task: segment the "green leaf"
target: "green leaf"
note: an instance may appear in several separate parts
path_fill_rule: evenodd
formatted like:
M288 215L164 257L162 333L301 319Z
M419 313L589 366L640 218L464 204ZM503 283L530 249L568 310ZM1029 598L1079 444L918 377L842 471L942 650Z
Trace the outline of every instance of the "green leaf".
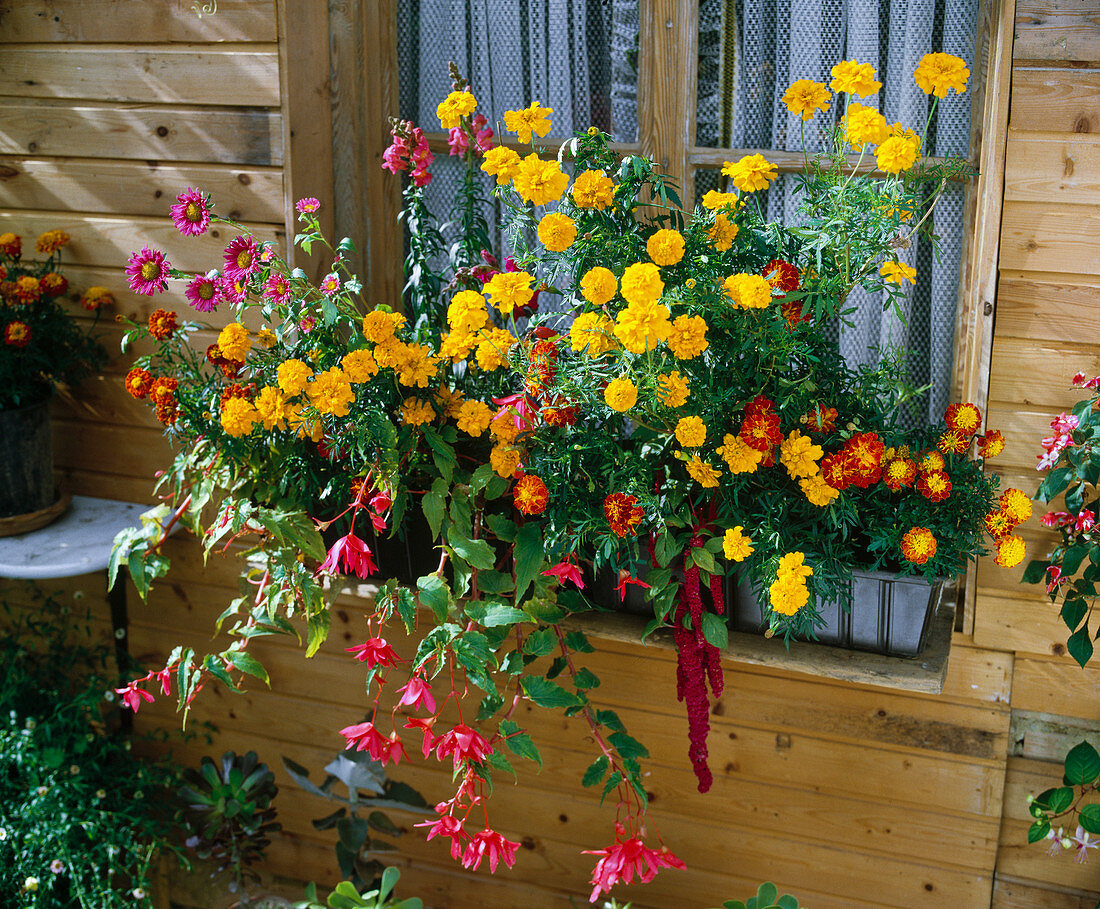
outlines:
M573 681L576 688L582 690L589 690L598 687L601 683L599 678L593 673L586 668L580 668L573 677Z
M483 539L473 540L469 539L453 524L448 530L448 542L455 554L464 561L475 568L485 570L494 569L496 561L496 556L492 547Z
M418 578L417 583L420 603L431 609L437 620L441 622L447 618L450 602L450 593L449 589L442 579L435 575L429 575Z
M508 626L531 621L523 611L512 606L497 602L483 600L467 603L465 607L465 614L472 620L485 627Z
M511 720L504 720L500 723L499 730L504 737L504 741L507 746L516 756L533 761L541 768L542 764L541 755L528 734L520 728L518 724Z
M1085 740L1076 745L1067 753L1064 764L1065 783L1074 786L1081 786L1093 784L1100 776L1100 755L1094 747Z
M507 573L490 570L478 572L478 586L481 593L499 595L511 593L514 588L513 578Z
M481 702L475 719L481 723L496 713L503 705L503 699L497 692L493 692L486 695Z
M635 739L624 732L619 731L608 735L608 742L613 745L621 756L625 759L649 758L649 751Z
M517 534L514 551L516 586L515 596L518 603L545 563L545 554L541 528L537 523L529 522L521 527Z
M600 755L586 770L582 779L582 786L589 787L596 785L602 781L609 767L610 762L606 755Z
M595 712L595 721L613 731L621 732L625 731L625 727L616 713L611 710L600 709Z
M270 688L270 680L267 671L259 661L254 657L246 652L240 651L227 651L225 654L236 668L243 672L263 680Z
M511 542L515 541L517 533L517 525L511 520L499 515L491 514L485 516L485 522L490 531L500 540L507 542Z
M511 774L514 778L518 776L509 760L499 751L492 751L486 756L485 763L491 767Z
M1088 612L1088 606L1085 600L1079 597L1074 596L1066 599L1060 613L1062 619L1071 632L1076 630Z
M437 488L441 481L437 481L432 489L423 496L422 503L422 510L432 532L433 539L438 539L444 516L446 512L446 494Z
M1049 822L1044 820L1035 822L1029 827L1027 836L1029 844L1033 844L1046 838L1047 834L1050 832L1051 826Z
M1071 577L1076 574L1082 562L1088 553L1088 548L1086 545L1077 543L1069 547L1064 554L1061 564L1063 575L1067 577Z
M778 890L775 885L770 882L765 882L760 885L756 895L758 906L762 909L773 905L778 896Z
M1087 627L1083 627L1070 635L1067 640L1067 649L1070 654L1081 667L1085 667L1093 653L1093 646Z
M726 649L729 643L728 630L725 619L713 613L706 612L702 613L702 629L705 640L712 645L720 649Z
M566 708L579 705L583 703L577 696L554 682L539 676L529 676L521 680L521 686L525 695L537 705L546 708Z
M1078 816L1078 821L1083 828L1089 833L1096 834L1100 834L1100 804L1093 803L1083 806L1080 810Z
M1074 798L1074 790L1068 786L1064 786L1050 791L1048 797L1044 800L1050 811L1054 814L1059 814L1068 809L1073 802Z
M717 570L715 561L713 555L703 547L694 547L689 550L692 562L702 570L712 574L716 574Z
M537 657L550 654L558 645L557 637L553 629L543 628L533 632L524 642L523 653Z
M1044 581L1049 563L1045 560L1031 560L1023 573L1022 582L1033 584Z
M432 450L434 462L442 478L449 484L452 480L453 472L457 462L453 447L445 441L436 431L429 429L424 431L424 436Z
M573 652L582 653L593 653L595 649L590 643L584 633L579 631L571 631L566 634L564 639L566 647Z
M452 642L451 648L456 658L466 671L467 677L481 689L495 695L497 691L490 674L495 667L495 661L486 636L477 632L466 632Z
M654 551L656 561L658 566L662 568L669 566L673 559L680 551L675 539L666 531L657 538Z

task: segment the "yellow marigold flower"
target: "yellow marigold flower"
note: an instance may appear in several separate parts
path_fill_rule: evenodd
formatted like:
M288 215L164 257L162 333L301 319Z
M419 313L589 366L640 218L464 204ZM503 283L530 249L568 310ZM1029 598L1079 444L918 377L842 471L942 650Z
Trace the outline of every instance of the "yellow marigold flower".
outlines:
M495 412L491 407L481 401L469 400L463 403L459 409L456 421L459 429L474 437L482 435L490 424Z
M515 111L506 111L504 115L506 129L516 134L520 142L530 144L532 132L541 137L545 137L551 129L551 123L547 116L553 112L553 108L543 108L536 102L532 102L527 108Z
M723 439L723 444L716 449L717 453L725 462L730 472L734 474L751 473L757 469L764 457L764 452L749 446L740 436L727 433Z
M469 333L478 331L488 323L488 314L484 297L480 293L470 290L463 290L453 296L447 312L447 321L452 330L461 333Z
M1033 508L1031 499L1021 490L1014 488L1009 488L1004 491L999 499L1000 509L1016 524L1023 523L1031 517Z
M1019 536L1011 533L998 541L995 563L1002 567L1010 568L1016 566L1023 558L1026 552L1025 541Z
M800 578L804 578L813 575L813 571L812 567L805 565L805 554L799 551L784 554L781 558L777 571L778 576L783 576L788 575Z
M945 98L948 90L953 89L959 94L965 92L970 72L962 59L954 55L942 53L931 53L923 56L917 69L914 73L915 80L922 91L926 94L933 94L939 98Z
M55 229L47 231L40 235L37 240L36 247L38 252L46 255L50 255L66 245L70 242L70 235L64 231Z
M457 417L458 412L464 402L464 398L461 392L455 391L444 385L439 388L434 397L435 402L445 415L449 417Z
M350 382L342 370L337 367L333 367L316 375L306 390L311 403L319 412L339 417L346 416L349 411L350 403L354 401L355 395Z
M442 129L448 129L460 127L461 118L472 114L478 103L470 91L451 91L437 107L437 113Z
M525 305L531 300L533 276L525 271L497 273L484 285L484 289L489 298L489 302L505 316L511 315L515 309Z
M430 346L413 343L406 346L407 355L398 368L398 379L401 385L424 388L429 386L434 378L438 368L439 359L433 355Z
M255 408L266 430L279 429L286 430L286 419L290 413L289 400L276 386L266 386L260 390L255 400Z
M677 230L667 229L660 229L650 236L646 244L647 253L655 264L659 266L671 266L681 261L685 252L685 244L683 236Z
M716 190L710 190L703 197L700 204L707 210L730 209L735 211L742 205L736 193L730 193L720 192Z
M401 414L402 420L406 425L418 426L433 421L436 415L435 411L430 402L411 397L405 399L402 405Z
M670 373L658 375L657 380L657 394L659 399L664 406L674 409L683 405L689 397L689 383L677 370Z
M680 315L673 320L667 342L670 350L677 359L692 359L706 350L710 343L705 338L708 327L706 321L699 316Z
M830 106L831 94L825 85L808 79L801 79L794 82L786 91L781 100L792 114L800 114L804 122L813 118L817 110L827 111Z
M504 410L495 414L489 425L489 431L493 438L503 445L511 445L518 435L519 431L512 413L508 410Z
M769 597L772 610L780 615L793 616L808 603L809 593L805 582L796 576L786 575L779 578L769 586Z
M678 421L674 431L676 440L685 448L699 448L705 443L707 434L707 427L699 416L688 416L682 418Z
M614 328L614 333L626 349L634 353L643 353L654 348L660 343L668 339L671 331L670 312L665 306L655 302L631 303L618 314Z
M266 327L262 327L257 333L257 342L265 349L270 349L276 346L278 342L277 335Z
M226 433L236 438L242 437L250 433L254 425L259 419L259 414L255 406L245 398L235 397L230 397L223 403L220 421L222 427Z
M743 192L751 192L767 189L770 183L776 179L778 175L777 165L770 163L760 154L745 155L738 162L725 162L721 171L723 175L731 178L737 188Z
M664 286L657 266L650 263L637 263L628 266L624 271L621 281L621 294L628 303L652 303L658 300L663 292Z
M739 232L739 226L735 223L724 213L719 213L715 218L714 225L708 229L707 234L716 250L722 252L730 249Z
M726 278L723 284L723 291L736 307L747 309L766 308L772 303L772 288L767 279L760 275L754 275L739 273Z
M603 210L612 204L615 186L614 182L602 171L586 170L576 176L571 192L575 203L580 208Z
M559 167L556 161L544 161L536 154L532 153L522 160L513 179L514 188L523 200L537 206L544 205L560 199L568 184L569 178Z
M882 82L876 81L874 67L868 63L860 64L854 60L838 62L831 70L832 79L829 87L836 92L846 92L854 96L867 97L875 94L882 88Z
M821 472L818 462L824 455L824 450L819 446L813 443L811 439L794 429L780 445L780 460L792 479L807 478Z
M299 359L288 359L279 365L277 372L277 384L287 396L295 396L303 391L308 381L313 375L313 369Z
M373 310L364 316L362 322L363 333L367 340L380 344L385 343L394 338L396 331L403 325L406 320L404 315L380 310Z
M907 280L912 283L916 275L916 269L902 262L889 261L884 263L880 268L880 273L885 282L902 284Z
M570 327L569 338L571 349L578 352L586 352L589 357L595 358L618 347L614 334L614 321L601 313L590 312L578 315Z
M893 174L897 174L909 169L915 164L918 158L918 145L900 136L891 136L879 145L875 153L877 163L880 170Z
M726 559L732 562L741 562L751 554L754 550L751 539L743 533L743 528L740 524L732 528L726 530L723 539L723 553Z
M441 358L445 358L457 363L467 358L473 349L480 343L480 339L476 334L457 331L441 336L439 354Z
M890 136L890 128L882 114L873 108L867 107L857 102L853 102L849 104L847 113L843 120L844 134L845 141L855 149L860 150L865 143L874 144L882 143Z
M537 232L538 238L546 249L553 252L560 252L569 248L575 240L577 235L576 225L572 218L560 213L547 213L540 221Z
M839 491L827 483L821 472L799 480L800 487L810 503L824 508L839 496Z
M357 349L345 354L341 361L341 367L351 383L357 384L366 382L378 373L378 366L371 351L364 349Z
M637 388L629 378L620 377L610 381L604 391L604 401L612 409L618 412L625 412L632 408L637 401L638 395Z
M598 266L587 271L581 280L580 284L582 295L585 299L594 304L600 306L610 301L615 295L618 289L618 282L613 272L606 268Z
M720 475L714 469L709 462L703 461L698 455L694 455L684 464L689 475L704 488L717 488Z
M409 356L408 346L394 337L386 342L376 345L373 352L377 365L381 368L391 368L399 371Z
M495 176L497 185L504 185L511 181L519 171L521 163L521 157L515 150L505 146L495 146L485 152L480 169L490 175Z
M231 360L242 362L246 359L248 353L251 348L251 339L249 331L238 322L231 322L222 329L216 343L223 356Z
M479 367L486 371L493 371L504 364L511 348L518 340L507 330L494 328L483 336L476 349L476 357Z
M514 476L521 459L521 454L519 450L506 445L493 446L490 452L490 464L496 474L504 478L510 478Z

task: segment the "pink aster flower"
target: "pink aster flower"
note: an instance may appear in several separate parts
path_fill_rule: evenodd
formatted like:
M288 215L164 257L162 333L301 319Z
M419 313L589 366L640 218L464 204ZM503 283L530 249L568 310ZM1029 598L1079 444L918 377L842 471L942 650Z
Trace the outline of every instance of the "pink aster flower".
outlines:
M384 638L377 637L369 639L363 643L346 649L346 652L354 654L356 660L366 663L369 669L379 665L384 666L393 666L403 661Z
M334 273L329 273L321 282L320 291L327 296L331 296L339 290L341 282L339 276Z
M475 834L467 845L462 858L462 866L468 869L477 870L483 858L488 857L490 873L494 874L501 859L509 867L513 867L515 863L515 854L520 844L516 842L509 841L500 834L487 828Z
M259 253L255 239L250 235L242 235L237 237L228 244L224 252L224 273L226 278L233 282L246 281L260 266Z
M132 682L125 687L114 689L126 706L135 713L138 712L140 706L143 700L148 703L154 702L155 698L152 694L137 686L137 682Z
M299 200L296 204L296 209L299 214L311 213L318 211L320 207L320 203L318 199L311 197L306 197Z
M461 723L437 739L436 758L441 761L448 756L453 757L453 764L456 769L462 762L469 760L477 762L483 761L493 750L487 741L478 732Z
M201 236L206 231L210 221L210 214L207 200L203 193L196 189L189 187L177 196L177 204L171 206L170 211L173 222L182 235L189 236Z
M339 734L345 737L346 741L345 750L350 750L354 747L358 751L366 751L374 760L381 760L381 756L386 752L388 740L377 729L371 720L363 723L350 726L340 730Z
M219 303L223 302L230 306L236 306L243 302L246 295L245 279L235 280L223 275L219 279Z
M545 576L557 577L560 583L567 581L571 582L579 589L584 589L585 586L582 574L576 565L568 561L562 561L541 573Z
M163 252L144 246L141 251L131 255L125 270L131 290L139 294L150 295L165 291L171 267Z
M263 296L271 300L275 305L280 306L286 305L289 301L291 296L291 286L288 276L276 273L270 275L265 283Z
M452 840L451 851L452 858L458 860L463 854L463 841L470 839L470 835L464 831L462 821L450 815L444 815L436 821L427 821L413 824L418 827L430 827L425 841L429 841L437 835L446 836Z
M613 846L603 850L582 850L587 854L593 854L601 856L595 867L591 883L595 886L590 896L590 902L595 902L601 892L609 893L612 887L619 882L631 884L636 872L642 884L651 881L662 867L685 869L685 864L663 845L659 851L647 848L639 838L633 838L622 842L617 840Z
M436 704L430 686L420 675L414 674L406 685L399 689L397 693L403 693L397 705L398 707L407 705L416 708L422 707L432 714L436 713Z
M209 312L215 309L220 295L220 290L217 272L213 271L202 275L196 275L185 290L185 295L192 308L199 312Z
M314 316L307 314L300 319L298 325L299 330L304 334L310 333L316 325L316 319Z
M341 563L346 574L354 574L363 579L367 578L377 570L370 550L366 543L351 532L335 542L328 552L327 556L318 571L335 575L339 573Z

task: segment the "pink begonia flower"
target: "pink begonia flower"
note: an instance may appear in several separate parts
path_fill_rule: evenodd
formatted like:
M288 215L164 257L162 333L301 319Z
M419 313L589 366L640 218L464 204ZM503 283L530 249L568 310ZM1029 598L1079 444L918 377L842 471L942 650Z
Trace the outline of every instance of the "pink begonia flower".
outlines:
M154 676L160 683L162 694L165 696L171 696L171 687L172 669L167 667L154 674Z
M1096 516L1090 509L1083 509L1077 517L1075 524L1076 533L1086 533L1094 527L1096 522Z
M340 573L340 565L342 564L345 572L365 579L378 570L373 560L371 551L365 542L352 533L350 533L336 541L330 549L325 560L319 568L317 572L326 572L333 575Z
M410 729L421 729L424 735L422 746L423 756L426 759L439 741L432 734L432 729L438 718L435 716L425 718L409 717L403 728Z
M494 420L506 412L510 414L513 424L518 431L525 432L533 430L535 425L534 418L539 413L539 409L531 405L524 394L518 393L500 398L490 399L500 408L494 416Z
M1078 372L1073 377L1072 382L1074 386L1086 388L1095 388L1100 387L1100 376L1096 376L1088 380L1083 372Z
M1068 435L1080 425L1080 419L1075 415L1068 415L1064 411L1050 423L1051 427L1057 435Z
M386 666L393 666L403 661L384 638L377 637L369 639L363 643L346 649L346 652L354 654L356 660L366 663L369 669L379 665Z
M507 840L500 834L487 828L474 835L468 844L462 858L462 866L468 869L477 870L483 858L488 857L491 874L495 872L501 859L509 867L513 867L515 863L515 855L520 843Z
M1053 449L1047 451L1045 454L1037 456L1038 458L1037 470L1042 471L1048 470L1056 464L1060 458L1061 449Z
M1040 519L1042 524L1046 527L1051 528L1057 528L1073 522L1073 516L1067 512L1049 512Z
M350 750L354 747L358 751L366 751L374 760L380 760L387 748L387 740L377 729L371 720L363 723L349 726L339 730L339 734L346 738L345 750Z
M381 755L378 759L383 765L392 760L395 765L400 763L401 759L408 759L402 742L395 732L391 732L381 749Z
M571 581L577 588L583 590L585 586L583 577L577 565L567 561L562 561L541 573L545 576L550 576L558 578L560 583L567 581Z
M1045 570L1049 575L1049 579L1047 584L1046 591L1050 595L1062 585L1070 581L1066 578L1062 578L1062 572L1060 567L1055 565L1051 565Z
M151 703L155 701L154 695L139 687L133 682L123 688L118 688L114 689L126 706L134 713L138 712L140 706L143 700L146 702Z
M1087 863L1088 859L1087 850L1100 847L1100 839L1091 839L1089 835L1082 826L1078 825L1072 839L1077 845L1077 854L1074 861L1081 863Z
M481 762L494 751L487 741L476 731L464 724L460 723L437 739L436 758L441 761L448 756L453 757L453 765L456 770L463 761L470 761Z
M418 675L413 675L407 684L398 690L398 694L404 692L398 703L397 707L409 705L418 708L423 707L430 713L434 714L436 710L436 703L432 695L430 686Z
M659 850L649 849L637 837L622 842L616 841L613 846L603 850L581 850L587 854L603 856L596 864L591 882L595 886L590 896L590 902L595 902L601 892L608 893L614 885L620 882L632 884L634 873L638 874L640 882L647 883L653 879L661 867L685 869L685 863L664 846Z
M417 827L430 827L426 838L426 842L438 835L449 837L452 841L451 848L451 857L456 860L460 859L463 850L462 842L471 838L464 830L462 821L450 815L444 815L436 821L427 821L413 824ZM437 810L443 806L437 806Z
M370 507L382 515L392 507L392 496L390 492L386 490L382 490L375 493L369 501Z
M649 589L650 585L645 582L635 579L625 572L621 574L620 579L615 589L619 594L621 602L625 602L626 590L627 585L632 585L639 586L644 589Z

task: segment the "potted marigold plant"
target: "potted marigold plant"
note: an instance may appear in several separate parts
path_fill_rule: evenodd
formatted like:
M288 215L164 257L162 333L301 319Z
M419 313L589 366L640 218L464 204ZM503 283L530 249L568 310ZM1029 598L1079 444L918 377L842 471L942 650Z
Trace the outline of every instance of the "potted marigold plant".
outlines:
M60 273L61 252L71 239L63 230L49 230L36 239L36 250L46 258L36 261L23 257L22 238L12 233L0 234L0 471L0 518L32 515L36 518L6 523L11 533L24 532L58 517L61 511L50 508L58 501L54 483L48 402L56 389L74 384L106 363L106 352L82 323L76 320L63 303L70 282ZM107 289L93 286L81 298L82 305L96 314L113 300Z
M224 307L235 317L204 352L190 346L198 323L161 309L129 335L154 339L155 352L136 361L125 382L133 396L148 400L181 450L161 482L173 504L117 540L111 571L126 563L141 592L169 568L160 544L177 520L201 535L208 551L238 541L247 560L241 590L220 621L237 639L218 655L178 648L163 671L129 683L129 702L139 706L156 678L186 706L213 678L235 686L243 673L267 679L247 645L257 636L307 629L309 653L324 639L339 575L381 579L363 643L351 648L376 699L370 719L339 730L348 745L384 763L406 758L414 735L424 756L453 764L457 789L426 826L466 867L512 865L519 844L468 820L513 758L540 760L537 746L513 717L522 699L584 719L600 749L582 782L616 794L619 812L611 846L596 850L593 899L635 871L646 881L661 868L683 867L648 819L639 761L648 755L612 711L594 709L587 693L600 681L573 656L593 649L585 635L562 624L573 613L602 608L587 595L601 576L621 595L644 589L653 615L647 631L671 626L679 653L678 688L689 714L689 756L704 792L711 783L706 747L708 692L721 693L727 565L763 597L770 630L788 637L811 635L826 601L841 597L854 567L885 567L908 574L954 572L981 550L987 519L1010 525L1017 512L996 506L995 483L966 458L978 435L984 458L1001 444L971 405L956 405L942 426L914 433L899 426L891 369L850 370L822 329L857 283L897 294L913 272L897 259L898 240L925 229L925 216L963 162L921 163L920 138L854 102L847 105L834 154L809 159L802 224L766 223L752 195L773 181L777 169L757 154L726 165L731 191L708 193L694 212L684 212L673 188L644 156L617 156L596 128L580 134L552 158L496 142L468 84L452 69L453 90L438 106L439 123L468 170L449 220L463 227L443 274L434 265L447 250L425 196L433 157L418 126L394 120L383 167L409 176L404 203L411 234L404 301L367 301L341 255L351 240L333 244L318 230L316 199L298 202L301 247L331 252L333 269L317 286L245 231L228 244L221 269L196 276L173 270L162 252L145 248L131 259L132 287L150 294L181 278L195 311ZM427 525L433 559L407 580L386 560L383 540L419 521ZM963 89L968 71L958 58L931 54L915 75L930 94ZM493 176L512 255L490 249L475 171ZM182 234L202 234L215 219L207 196L189 188L171 209ZM521 146L549 133L551 110L536 103L503 116ZM874 71L847 61L834 72L834 90L869 95ZM809 116L831 103L827 86L795 84L787 104ZM860 177L847 168L847 151L873 146L885 179ZM383 636L394 621L417 633L418 650L402 657ZM457 724L440 717L451 700L460 705ZM263 329L247 330L245 313L260 317ZM473 689L481 690L478 707L462 704Z

